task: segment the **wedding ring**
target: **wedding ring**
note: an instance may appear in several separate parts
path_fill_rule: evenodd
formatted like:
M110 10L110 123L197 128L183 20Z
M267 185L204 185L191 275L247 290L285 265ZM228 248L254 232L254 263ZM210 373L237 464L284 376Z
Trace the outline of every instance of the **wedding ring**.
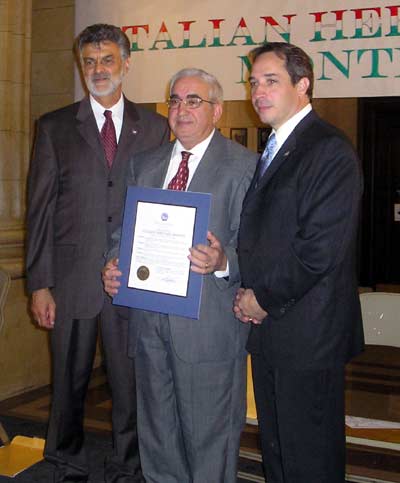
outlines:
M209 265L207 261L205 264L205 269L208 269Z

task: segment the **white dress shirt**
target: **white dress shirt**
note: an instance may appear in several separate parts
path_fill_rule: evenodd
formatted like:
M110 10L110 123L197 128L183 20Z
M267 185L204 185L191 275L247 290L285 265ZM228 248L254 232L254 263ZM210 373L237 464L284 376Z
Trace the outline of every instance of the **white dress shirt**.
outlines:
M188 187L199 164L210 143L215 131L215 128L207 138L189 150L185 149L179 140L176 140L172 153L167 173L164 181L163 188L167 189L169 183L177 172L182 158L181 151L187 151L192 153L188 161L189 174L187 184ZM214 274L217 278L229 277L229 263L227 259L227 266L225 271L215 271Z
M170 161L167 173L164 181L163 188L166 189L169 183L177 172L182 158L181 152L186 151L192 153L188 160L189 176L188 175L187 187L188 187L199 164L204 154L208 147L215 130L215 128L208 137L198 144L189 150L185 149L181 143L177 138L172 152Z

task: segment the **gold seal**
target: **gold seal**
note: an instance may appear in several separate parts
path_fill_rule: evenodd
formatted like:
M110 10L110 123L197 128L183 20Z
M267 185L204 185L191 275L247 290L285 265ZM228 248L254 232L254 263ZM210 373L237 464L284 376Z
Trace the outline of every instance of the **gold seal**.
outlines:
M137 271L137 277L141 280L146 280L149 278L150 272L147 266L140 266Z

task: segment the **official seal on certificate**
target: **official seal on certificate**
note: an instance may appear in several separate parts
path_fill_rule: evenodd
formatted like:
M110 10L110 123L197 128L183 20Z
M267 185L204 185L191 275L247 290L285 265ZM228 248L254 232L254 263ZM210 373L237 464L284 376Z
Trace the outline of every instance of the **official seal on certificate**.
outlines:
M146 280L149 278L150 272L149 268L143 265L137 269L137 275L138 279L142 280Z

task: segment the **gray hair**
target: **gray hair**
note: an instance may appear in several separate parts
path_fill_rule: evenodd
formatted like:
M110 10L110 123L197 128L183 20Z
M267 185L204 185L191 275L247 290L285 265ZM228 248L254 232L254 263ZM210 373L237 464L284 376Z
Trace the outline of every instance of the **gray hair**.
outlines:
M170 96L174 86L177 81L182 78L191 77L196 77L201 79L209 85L209 97L211 101L216 102L222 104L223 100L223 91L222 87L219 82L214 75L210 74L205 71L201 69L193 68L186 68L179 71L171 78L170 85Z
M84 46L84 45L93 43L98 45L102 42L111 42L115 43L119 46L122 58L125 59L129 58L131 54L130 49L130 42L127 36L119 27L108 24L95 24L85 28L78 36L76 39L76 48L80 55Z

